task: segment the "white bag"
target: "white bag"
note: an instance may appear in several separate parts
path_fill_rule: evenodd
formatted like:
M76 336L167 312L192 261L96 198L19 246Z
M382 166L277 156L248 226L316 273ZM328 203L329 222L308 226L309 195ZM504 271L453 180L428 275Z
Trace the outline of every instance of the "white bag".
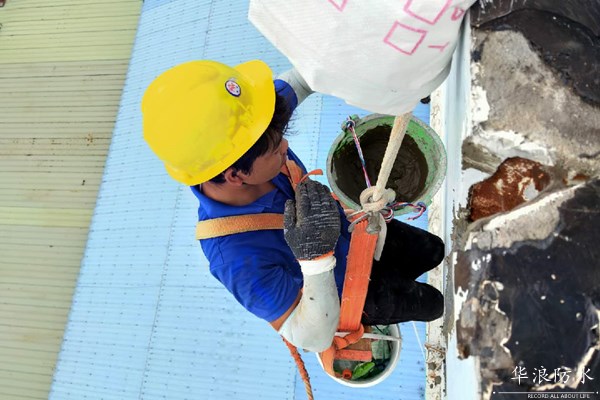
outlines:
M300 1L282 0L250 0L249 19L293 64L313 90L342 98L348 103L373 112L394 115L399 115L412 110L419 100L430 94L448 75L452 55L457 42L459 29L464 13L475 0L304 0Z

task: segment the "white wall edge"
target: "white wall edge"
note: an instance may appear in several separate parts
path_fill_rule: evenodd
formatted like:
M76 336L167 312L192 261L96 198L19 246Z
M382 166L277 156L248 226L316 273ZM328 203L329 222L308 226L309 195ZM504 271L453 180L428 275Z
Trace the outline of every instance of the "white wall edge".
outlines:
M426 400L475 400L481 398L478 368L478 360L472 357L462 360L458 356L455 323L464 299L454 297L454 278L453 271L455 258L452 252L453 221L461 204L465 204L467 188L462 175L462 141L471 134L471 84L470 61L471 31L468 12L465 17L449 75L445 81L431 96L431 111L430 124L434 131L438 133L446 147L448 163L446 178L442 187L435 197L429 210L429 226L431 232L441 237L445 241L447 255L441 267L429 272L429 283L443 291L446 299L446 307L444 320L427 324L427 369Z

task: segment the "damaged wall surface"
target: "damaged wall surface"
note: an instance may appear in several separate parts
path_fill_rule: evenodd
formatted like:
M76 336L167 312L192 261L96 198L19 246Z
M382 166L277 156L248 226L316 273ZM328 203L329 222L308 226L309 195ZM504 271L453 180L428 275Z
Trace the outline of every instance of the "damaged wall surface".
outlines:
M599 322L600 294L600 91L600 1L503 0L491 2L482 1L472 9L470 127L462 146L463 185L469 187L471 182L464 182L465 170L488 177L470 188L467 208L456 211L454 253L454 293L464 300L459 309L456 327L458 355L465 359L476 358L478 367L480 399L526 399L529 392L572 392L597 394L600 390ZM449 369L447 381L461 378Z
M464 251L460 253L456 267L456 289L467 291L469 296L461 311L458 328L459 350L462 356L478 355L480 359L482 386L485 398L502 399L506 397L498 392L516 392L525 390L598 391L600 387L594 377L600 376L597 353L598 348L598 308L600 304L600 271L598 264L600 251L600 179L547 194L537 201L512 212L476 223L471 228ZM569 372L569 377L560 378L560 373ZM520 386L515 378L523 375ZM594 379L585 381L583 373Z

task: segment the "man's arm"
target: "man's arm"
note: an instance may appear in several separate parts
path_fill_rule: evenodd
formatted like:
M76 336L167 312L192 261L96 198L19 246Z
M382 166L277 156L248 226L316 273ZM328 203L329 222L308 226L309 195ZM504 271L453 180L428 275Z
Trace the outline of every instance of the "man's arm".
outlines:
M295 67L280 74L276 78L276 80L281 80L287 83L295 93L297 101L296 102L296 106L302 103L308 96L314 92L298 72Z
M298 292L297 296L295 300L288 310L280 317L275 320L270 322L271 326L277 331L279 331L284 323L297 306L299 303L302 296L302 291L298 291Z
M284 230L286 240L300 264L304 282L302 290L290 308L280 318L270 323L278 332L294 345L312 351L323 351L331 345L339 320L340 305L333 271L336 262L333 252L340 230L340 216L335 202L326 186L314 181L308 180L298 185L296 192L296 204L289 200L286 204Z

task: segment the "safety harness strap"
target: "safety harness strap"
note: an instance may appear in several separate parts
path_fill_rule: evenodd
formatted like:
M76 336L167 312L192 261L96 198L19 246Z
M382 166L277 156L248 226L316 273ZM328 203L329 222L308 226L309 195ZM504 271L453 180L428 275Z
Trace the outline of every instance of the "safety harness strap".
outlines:
M224 217L211 219L198 222L196 228L196 240L207 239L240 233L262 230L283 229L284 214L262 213L260 214L252 214ZM309 173L305 174L298 164L292 160L288 159L281 169L282 173L289 178L290 182L295 190L297 185L307 176L314 173L322 173L322 170L316 170Z
M196 239L198 240L219 237L234 234L253 231L262 230L283 229L284 214L264 213L262 214L253 214L233 216L211 219L198 222L196 228Z
M357 224L352 234L342 297L338 332L351 332L343 337L336 336L331 347L320 354L324 369L329 375L338 376L333 369L333 363L335 359L371 360L372 355L370 350L342 350L362 339L364 332L364 326L360 323L368 286L374 252L377 241L377 234L370 234L366 230L369 221L365 220ZM284 214L265 213L234 216L212 219L198 222L196 229L196 239L205 239L258 230L277 229L283 229ZM317 170L305 175L301 168L293 160L288 160L281 170L289 179L295 191L297 185L310 174L322 172ZM300 359L298 366L301 372L304 368ZM307 384L308 376L302 376Z
M375 249L377 242L377 234L371 234L367 232L368 220L363 220L356 225L352 233L341 302L340 319L338 326L338 332L351 332L343 337L336 336L330 348L319 354L325 371L332 376L340 376L333 370L333 363L335 359L347 359L359 361L371 360L372 355L370 350L343 351L347 347L361 340L364 333L364 327L361 323L361 319L365 302Z

